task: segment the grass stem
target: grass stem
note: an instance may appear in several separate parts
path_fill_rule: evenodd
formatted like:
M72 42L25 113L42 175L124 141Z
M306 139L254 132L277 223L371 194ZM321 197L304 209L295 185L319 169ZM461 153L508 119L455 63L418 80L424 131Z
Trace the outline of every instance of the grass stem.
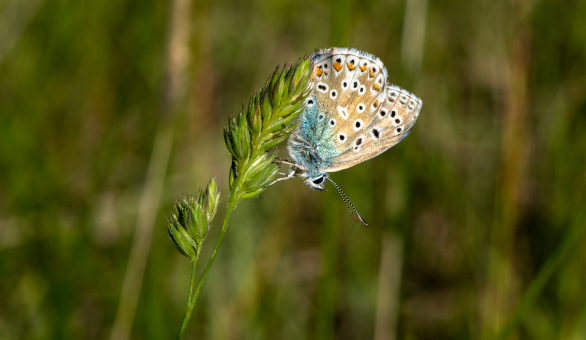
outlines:
M237 182L233 187L230 194L229 201L220 235L215 248L207 265L198 283L195 294L192 294L197 260L199 257L199 249L198 251L196 259L192 264L192 272L188 305L186 310L181 329L177 337L178 340L182 338L192 312L208 273L214 261L223 240L227 227L230 216L237 204L239 200L236 194L238 191L239 183Z

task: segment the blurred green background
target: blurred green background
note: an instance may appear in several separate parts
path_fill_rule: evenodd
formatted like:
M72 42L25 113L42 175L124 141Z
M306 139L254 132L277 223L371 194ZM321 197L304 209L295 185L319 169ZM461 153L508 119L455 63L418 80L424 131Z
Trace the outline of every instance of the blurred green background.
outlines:
M585 223L586 149L586 2L577 0L453 1L343 1L201 0L143 1L1 0L0 15L0 339L169 339L178 333L189 290L190 264L174 248L167 234L165 217L181 194L194 194L214 175L223 193L220 210L202 253L200 272L212 252L225 208L230 156L223 143L222 126L229 116L236 114L279 64L290 63L316 49L334 46L354 47L378 56L388 68L390 81L416 94L424 101L420 118L409 137L380 157L332 175L372 227L366 228L352 220L335 190L314 193L299 179L276 184L256 199L241 203L233 214L226 237L208 277L184 338L188 339L491 339L509 328L503 339L586 339L586 246Z

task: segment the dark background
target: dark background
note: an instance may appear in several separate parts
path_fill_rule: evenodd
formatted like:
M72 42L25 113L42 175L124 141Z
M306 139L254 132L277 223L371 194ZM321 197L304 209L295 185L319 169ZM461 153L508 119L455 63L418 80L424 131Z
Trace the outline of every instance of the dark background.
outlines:
M223 143L222 126L261 86L276 66L292 62L316 49L334 46L354 47L378 56L389 70L389 81L417 94L424 102L419 121L407 138L380 157L332 175L372 227L366 228L352 220L335 190L314 193L299 179L278 183L256 199L240 203L232 217L226 237L197 304L185 339L491 339L508 324L516 326L512 339L586 339L586 236L582 230L586 179L586 2L576 0L454 1L342 1L204 0L142 1L7 0L0 3L0 339L128 339L172 339L180 327L189 288L190 266L167 237L165 217L181 194L193 194L213 176L218 180L223 199L199 265L200 273L215 244L225 210L230 156Z

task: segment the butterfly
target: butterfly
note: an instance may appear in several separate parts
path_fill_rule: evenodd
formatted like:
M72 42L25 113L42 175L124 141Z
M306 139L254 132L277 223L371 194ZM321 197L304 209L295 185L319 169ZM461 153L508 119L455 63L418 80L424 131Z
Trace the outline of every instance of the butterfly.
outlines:
M327 179L333 184L341 195L352 216L356 219L349 206L353 208L362 223L368 226L338 185L329 178L330 173L348 168L377 156L398 143L409 134L417 119L422 106L422 101L412 93L387 82L388 72L381 60L370 54L351 48L330 48L316 51L310 57L313 62L313 71L311 81L312 90L305 103L305 107L296 122L296 126L288 138L287 149L292 161L277 160L277 162L288 165L292 168L287 176L276 181L297 177L302 177L310 188L317 190L325 190L324 185Z

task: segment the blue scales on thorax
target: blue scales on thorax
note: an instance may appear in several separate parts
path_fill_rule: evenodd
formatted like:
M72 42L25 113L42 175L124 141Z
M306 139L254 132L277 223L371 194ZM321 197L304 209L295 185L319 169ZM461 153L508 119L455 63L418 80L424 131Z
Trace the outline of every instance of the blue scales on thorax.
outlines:
M295 134L304 139L302 140L293 136L289 143L294 143L295 147L289 147L291 155L294 161L308 169L309 177L316 176L323 172L319 170L331 166L330 160L338 155L340 151L331 135L333 127L330 125L326 115L319 103L315 103L315 99L311 97L307 100L316 104L305 108L301 115L301 121L295 130Z

